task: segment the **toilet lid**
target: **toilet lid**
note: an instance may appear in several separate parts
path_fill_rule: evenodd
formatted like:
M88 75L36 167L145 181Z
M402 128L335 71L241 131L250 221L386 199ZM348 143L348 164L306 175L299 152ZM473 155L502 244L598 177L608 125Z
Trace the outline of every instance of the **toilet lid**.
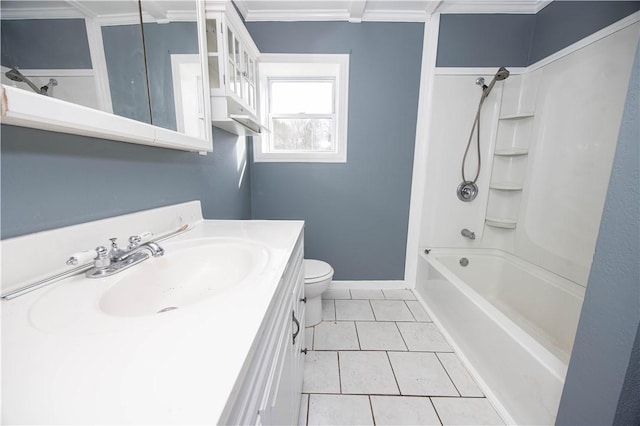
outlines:
M331 266L327 263L322 261L311 259L304 259L305 282L314 282L321 281L328 278L333 275L334 272Z

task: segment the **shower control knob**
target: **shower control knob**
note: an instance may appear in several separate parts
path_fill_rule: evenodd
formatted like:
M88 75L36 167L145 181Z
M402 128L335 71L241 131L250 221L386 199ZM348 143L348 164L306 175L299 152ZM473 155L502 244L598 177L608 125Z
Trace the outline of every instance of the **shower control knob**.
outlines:
M464 181L458 186L457 191L457 195L459 199L464 202L469 202L475 199L478 193L478 189L475 183L470 181Z

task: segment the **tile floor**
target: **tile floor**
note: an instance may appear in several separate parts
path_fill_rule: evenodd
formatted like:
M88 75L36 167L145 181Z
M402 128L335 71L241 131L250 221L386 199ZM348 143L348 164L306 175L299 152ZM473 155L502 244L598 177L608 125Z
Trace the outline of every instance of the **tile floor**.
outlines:
M306 356L299 425L503 425L503 422L410 290L329 290L323 296L323 320L318 326L306 328L306 346L310 350Z

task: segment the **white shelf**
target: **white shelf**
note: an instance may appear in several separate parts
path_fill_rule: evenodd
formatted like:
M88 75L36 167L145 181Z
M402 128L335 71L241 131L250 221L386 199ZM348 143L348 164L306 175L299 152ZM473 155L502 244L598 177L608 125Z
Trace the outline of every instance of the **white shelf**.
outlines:
M521 191L523 188L522 184L511 182L498 182L494 183L490 183L490 189L500 190L505 191Z
M500 218L486 217L485 221L488 226L496 227L501 228L508 229L512 229L516 228L517 222L515 219L506 219Z
M506 114L498 118L501 120L515 120L529 118L533 117L535 114L532 112L520 112L522 113Z
M58 99L33 93L9 86L1 85L2 101L1 122L5 124L71 134L82 135L110 140L190 151L211 152L213 148L212 142L120 116Z
M528 149L524 148L508 148L504 149L496 149L494 153L494 155L499 156L518 156L527 155L528 153Z
M489 226L508 229L512 229L516 228L517 223L517 219L512 219L492 217L486 217L485 220L486 224Z

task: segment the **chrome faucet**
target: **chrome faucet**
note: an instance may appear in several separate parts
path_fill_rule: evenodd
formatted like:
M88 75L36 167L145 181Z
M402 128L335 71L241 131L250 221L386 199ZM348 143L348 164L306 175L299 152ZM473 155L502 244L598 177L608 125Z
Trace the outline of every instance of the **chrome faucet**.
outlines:
M109 256L112 262L119 262L124 261L131 256L136 254L144 250L148 250L150 255L154 257L161 257L164 253L164 249L155 242L154 241L150 241L140 244L141 237L136 235L129 237L129 243L127 250L123 250L118 247L116 242L116 238L111 238L112 247L109 253Z
M113 275L126 269L151 257L159 257L164 254L164 250L154 241L148 241L140 244L142 238L138 235L129 237L129 244L126 250L120 249L116 242L117 238L111 238L111 249L107 251L105 247L101 246L96 248L95 252L94 267L88 270L85 275L89 278L98 278ZM69 263L73 257L67 262Z
M463 237L468 238L472 240L475 240L476 237L474 232L471 231L465 228L463 230L462 228L461 234Z

